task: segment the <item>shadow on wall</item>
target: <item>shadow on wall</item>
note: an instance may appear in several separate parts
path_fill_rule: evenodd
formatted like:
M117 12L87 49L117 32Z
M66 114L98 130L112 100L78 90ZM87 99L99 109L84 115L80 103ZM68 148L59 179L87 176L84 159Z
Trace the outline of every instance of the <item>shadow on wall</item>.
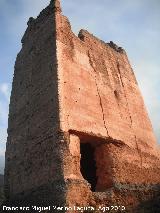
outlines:
M140 213L142 212L147 213L159 213L160 211L160 189L155 196L154 195L153 199L151 199L141 203L141 204L137 206L136 211Z

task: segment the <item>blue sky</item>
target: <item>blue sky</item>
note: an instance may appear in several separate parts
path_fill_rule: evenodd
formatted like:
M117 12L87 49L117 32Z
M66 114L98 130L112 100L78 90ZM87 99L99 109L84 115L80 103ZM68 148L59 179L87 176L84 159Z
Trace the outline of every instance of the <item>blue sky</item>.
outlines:
M160 144L160 92L160 53L160 26L159 22L160 18L160 0L104 0L62 0L61 2L63 10L63 14L67 16L71 23L73 31L77 34L81 28L86 29L103 40L107 42L111 40L124 48L127 52L130 61L133 68L145 101L146 106L158 141ZM7 136L6 129L7 131L8 108L15 61L17 53L18 53L21 47L21 39L27 26L28 17L36 17L42 9L48 5L49 0L0 0L0 84L0 173L3 173L4 161L5 144Z

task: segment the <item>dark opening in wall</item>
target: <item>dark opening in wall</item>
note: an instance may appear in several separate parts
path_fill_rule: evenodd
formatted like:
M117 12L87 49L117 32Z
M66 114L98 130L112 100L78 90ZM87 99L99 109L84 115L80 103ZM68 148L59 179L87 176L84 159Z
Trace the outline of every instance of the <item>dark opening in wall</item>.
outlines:
M80 164L81 166L81 173L84 179L86 179L91 185L91 190L94 191L96 190L97 179L96 174L96 162L94 158L94 156L95 148L89 143L80 143L81 160Z
M115 89L114 94L117 99L119 99L119 95L117 90L116 91Z

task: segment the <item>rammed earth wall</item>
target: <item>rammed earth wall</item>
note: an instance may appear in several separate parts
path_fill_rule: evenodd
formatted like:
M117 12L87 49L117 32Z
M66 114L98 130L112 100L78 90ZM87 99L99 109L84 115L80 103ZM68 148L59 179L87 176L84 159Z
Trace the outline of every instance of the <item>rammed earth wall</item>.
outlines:
M47 205L52 204L72 206L84 206L91 205L95 207L101 205L109 205L113 204L126 206L131 212L140 205L152 199L159 193L160 175L160 157L152 127L133 71L128 60L125 50L113 43L105 43L84 30L81 30L78 36L73 33L68 19L62 15L59 0L51 1L49 6L44 9L36 19L29 18L28 27L22 39L22 48L16 60L10 105L8 135L6 154L5 177L5 191L7 203L20 205L24 204L31 205L36 204Z

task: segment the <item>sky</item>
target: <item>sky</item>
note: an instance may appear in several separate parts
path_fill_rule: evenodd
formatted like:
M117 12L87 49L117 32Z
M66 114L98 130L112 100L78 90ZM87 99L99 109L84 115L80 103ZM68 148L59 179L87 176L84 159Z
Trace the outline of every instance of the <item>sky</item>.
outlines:
M131 64L133 68L149 114L157 140L160 143L160 77L160 26L159 22L160 18L160 0L104 0L61 0L63 14L68 17L71 23L73 32L74 31L77 35L80 29L86 29L93 34L106 42L113 41L117 44L125 49L128 55ZM17 53L21 50L21 39L25 31L29 17L36 17L42 9L46 7L49 3L49 0L0 0L0 173L3 173L4 165L4 157L7 134L8 109L15 61Z

